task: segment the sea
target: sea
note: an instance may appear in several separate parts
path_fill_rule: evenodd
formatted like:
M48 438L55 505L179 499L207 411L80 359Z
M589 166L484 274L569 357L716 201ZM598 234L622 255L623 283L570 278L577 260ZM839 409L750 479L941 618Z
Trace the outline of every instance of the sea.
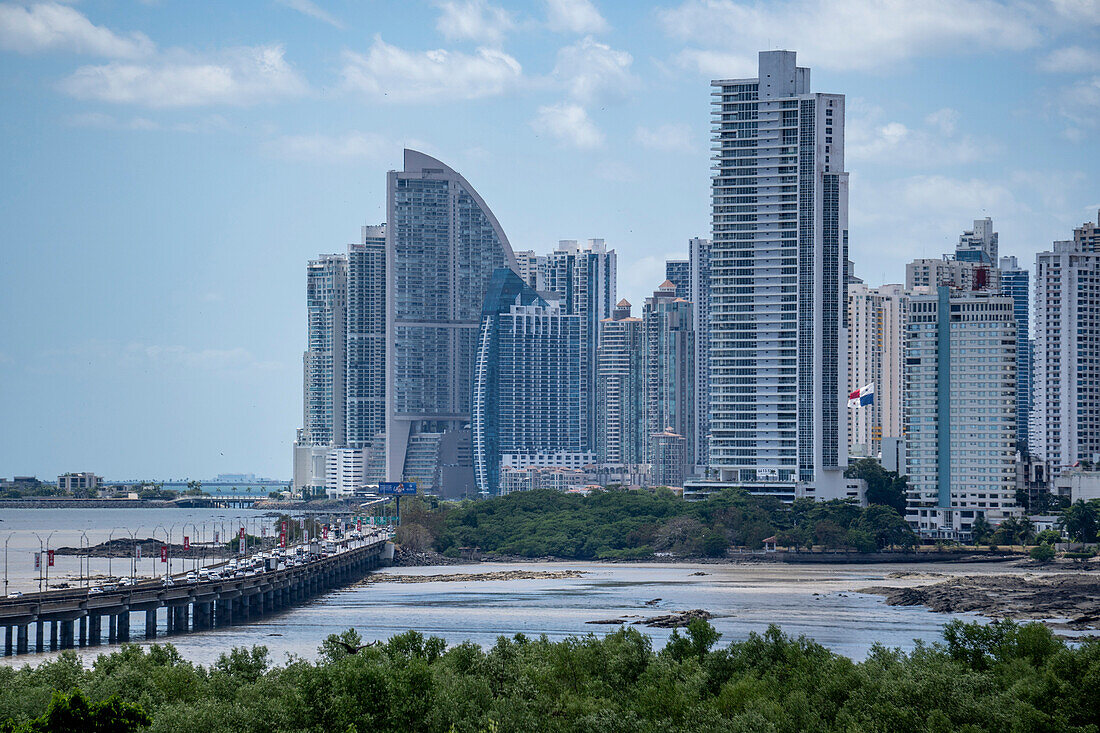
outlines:
M616 627L589 622L624 617L628 623L663 614L694 609L707 610L724 643L742 640L775 624L792 636L804 635L851 659L864 659L875 643L910 651L919 642L939 642L943 625L952 619L983 620L975 614L941 614L919 607L887 606L881 596L858 592L867 586L922 584L933 573L964 575L1012 572L1008 567L984 564L836 565L554 562L493 563L441 567L387 568L380 573L431 575L475 574L503 571L579 571L577 578L364 583L330 592L304 604L249 624L167 637L161 635L155 643L172 643L185 658L207 666L232 647L266 646L273 662L282 663L293 657L312 659L325 636L354 628L365 641L384 640L410 629L457 644L468 640L489 647L501 636L545 636L554 640L589 634L604 635ZM178 544L185 525L192 536L211 538L215 528L275 524L267 512L252 510L177 509L25 509L0 512L0 542L9 541L6 557L10 588L36 589L39 575L33 568L33 554L51 531L50 546L77 546L84 536L92 544L122 533L162 538L167 530ZM80 583L86 571L75 557L56 556L50 582ZM0 658L0 665L38 664L57 652ZM660 649L672 631L636 625ZM164 573L157 557L140 563L146 575ZM92 558L91 574L107 574L108 558ZM76 650L87 663L112 647ZM178 560L172 573L193 567L194 560ZM136 637L145 627L136 617L132 624ZM112 565L131 562L115 558Z

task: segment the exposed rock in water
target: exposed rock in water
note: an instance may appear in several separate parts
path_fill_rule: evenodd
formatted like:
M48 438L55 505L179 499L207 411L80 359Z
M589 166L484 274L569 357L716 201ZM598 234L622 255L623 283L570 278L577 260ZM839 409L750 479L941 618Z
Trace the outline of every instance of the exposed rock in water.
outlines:
M690 573L690 576L704 576L709 575L708 573L700 571Z
M610 619L587 621L586 624L601 625L620 625L628 623L625 619L619 618L621 619Z
M368 584L384 582L405 583L446 582L499 581L542 579L562 579L582 577L586 572L575 570L549 571L510 570L479 573L463 573L420 575L400 575L384 573L370 575L362 582Z
M447 557L439 553L430 550L424 551L416 551L397 545L394 552L392 566L407 567L444 566L448 565L469 564L468 560Z
M691 621L696 619L709 620L713 615L703 609L694 609L692 610L668 614L649 618L639 621L633 622L637 625L643 625L655 628L674 628L687 626Z
M883 595L889 605L906 606L924 606L933 611L945 613L975 612L988 617L1027 620L1071 619L1065 626L1076 629L1100 628L1100 578L1086 574L1040 575L1000 575L959 577L920 587L870 587L858 592Z
M656 598L645 602L645 605L650 606L651 606L655 605L663 599L660 598Z

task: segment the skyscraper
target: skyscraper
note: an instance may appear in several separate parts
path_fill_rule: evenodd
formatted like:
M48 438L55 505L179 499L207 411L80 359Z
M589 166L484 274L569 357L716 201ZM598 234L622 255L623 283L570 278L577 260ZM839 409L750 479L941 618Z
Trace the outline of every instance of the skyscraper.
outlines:
M1032 397L1032 366L1033 344L1029 336L1030 324L1029 317L1030 283L1028 270L1020 268L1016 257L1002 257L999 262L1001 289L1001 293L1013 299L1013 309L1017 327L1017 385L1016 396L1017 418L1017 450L1023 454L1029 454L1029 425Z
M645 334L645 352L644 369L645 379L646 459L653 466L654 476L676 476L683 477L689 474L694 463L696 419L695 402L695 335L691 302L677 296L676 286L667 279L644 304L643 323ZM663 452L658 450L659 435L679 435L683 442L682 450ZM679 466L660 466L660 462L674 456L686 463Z
M434 482L440 471L419 463L414 476L405 462L411 445L439 444L447 433L463 430L471 419L470 404L474 363L483 300L493 271L502 266L516 271L517 263L504 231L482 198L461 175L438 160L417 151L404 150L404 171L390 171L387 177L386 280L386 478L391 481L406 478Z
M794 51L768 51L759 53L759 78L711 81L714 161L711 261L710 388L711 402L710 465L723 481L794 480L817 484L816 496L841 495L844 486L843 471L847 464L847 417L843 412L847 394L846 278L848 173L844 172L844 95L810 93L810 69L797 67Z
M596 435L597 462L606 467L631 467L645 463L645 426L643 361L645 342L642 319L631 316L631 304L624 299L617 304L612 316L601 321L599 344L597 355L597 422L600 428Z
M1016 324L1012 299L990 291L964 291L942 286L907 296L905 320L904 415L907 472L909 476L906 519L923 538L967 540L976 517L984 515L992 525L1019 511L1015 505L1016 375Z
M956 249L955 260L980 263L990 267L996 267L998 263L998 233L993 230L992 218L987 217L980 220L974 220L972 230L963 231Z
M711 409L710 390L710 369L711 249L710 239L696 238L689 239L689 293L693 308L693 318L696 335L695 369L696 453L692 460L704 471L709 459L710 413Z
M517 272L524 281L533 289L537 291L545 291L548 286L548 257L544 255L537 255L533 250L515 251L517 266Z
M954 254L945 254L939 259L927 258L915 260L906 266L906 289L911 291L920 287L934 288L940 285L966 290L990 290L998 293L1001 289L1001 274L998 268L998 233L993 230L993 221L988 217L981 220L974 220L974 229L962 232Z
M665 278L669 281L673 283L676 288L676 295L686 300L691 301L693 297L691 287L691 265L690 260L667 260Z
M900 284L890 284L871 289L861 282L850 281L848 288L848 322L849 390L854 391L870 384L874 385L874 400L872 404L848 409L849 423L849 455L863 457L876 457L881 454L883 437L901 437L901 367L902 363L901 334L901 301L904 291Z
M513 454L512 464L525 465L521 457L542 454L579 454L584 452L587 438L580 395L583 381L582 360L581 316L565 314L555 301L546 301L510 269L500 268L494 273L482 312L473 384L472 429L473 454L477 491L492 494L499 493L501 460L505 454Z
M591 239L582 244L574 240L562 240L555 251L549 255L547 290L556 294L561 308L566 314L581 316L584 342L583 363L584 383L581 398L586 410L585 423L589 451L595 447L597 428L593 406L596 393L596 356L599 340L599 325L602 320L611 316L616 300L616 253L614 249L608 249L603 239Z
M362 227L361 242L348 245L346 368L346 446L355 449L367 448L385 428L385 225Z
M304 374L303 429L300 442L310 445L340 445L344 440L346 404L345 380L347 298L347 256L333 253L310 261L307 266L307 349L303 357Z
M1054 242L1053 251L1039 252L1036 257L1034 371L1034 398L1030 439L1033 455L1048 465L1049 475L1054 476L1082 460L1097 462L1100 458L1100 226L1093 221L1074 229L1074 240Z

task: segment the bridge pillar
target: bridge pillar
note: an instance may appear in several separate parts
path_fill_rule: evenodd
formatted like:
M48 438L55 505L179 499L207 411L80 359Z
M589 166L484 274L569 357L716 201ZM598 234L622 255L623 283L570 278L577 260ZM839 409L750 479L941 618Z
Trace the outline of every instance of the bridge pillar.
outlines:
M58 621L50 621L50 651L56 651L58 648Z
M118 627L117 631L120 643L128 643L130 640L130 614L129 609L118 615Z
M193 610L193 628L198 629L205 629L211 627L213 603L195 603Z
M89 646L96 646L100 644L101 638L101 634L100 615L93 613L89 613L88 618L88 640L87 642Z
M170 635L175 633L175 619L172 607L170 606L165 606L166 628L166 634Z
M216 627L223 627L232 624L232 604L231 600L219 600L216 602L215 623Z
M79 618L78 633L78 642L79 646L83 647L87 645L88 627L88 616L83 616Z
M5 626L5 643L4 656L10 656L14 653L13 638L13 626Z
M145 610L145 639L156 639L157 619L157 613L155 607L154 609Z
M117 643L117 624L118 616L115 614L108 614L108 643L113 644Z
M188 631L188 605L184 604L176 607L173 609L175 614L175 628L177 633L184 633Z
M249 613L251 600L251 596L240 596L238 609L233 616L238 617L238 623L247 623L250 614Z
M36 621L36 646L36 653L41 653L45 651L44 642L44 622L40 621Z
M28 653L28 625L21 625L17 627L16 634L16 654L24 654Z
M74 620L65 620L61 622L60 637L60 644L62 649L70 649L74 647Z

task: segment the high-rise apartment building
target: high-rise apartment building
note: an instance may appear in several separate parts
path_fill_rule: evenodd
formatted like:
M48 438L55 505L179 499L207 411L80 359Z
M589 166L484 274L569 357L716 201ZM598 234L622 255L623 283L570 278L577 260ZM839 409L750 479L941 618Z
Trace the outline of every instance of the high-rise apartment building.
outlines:
M348 245L347 264L346 404L346 446L353 449L366 449L385 428L385 225L362 227L361 242Z
M975 220L973 229L964 231L953 254L945 254L939 259L918 259L906 266L906 289L911 291L920 287L934 288L940 285L966 290L990 290L998 293L1001 289L1001 274L998 268L998 233L993 230L993 221L988 217L981 220Z
M548 286L548 257L544 255L537 255L533 250L515 251L518 273L527 284L536 291L545 291Z
M667 281L672 282L676 288L676 295L689 301L693 299L691 287L691 265L690 260L667 260L665 277Z
M1029 271L1019 267L1017 257L1002 257L999 262L1001 294L1013 299L1013 309L1017 327L1017 387L1016 396L1017 418L1017 451L1025 455L1029 453L1029 424L1032 400L1032 369L1033 343L1029 336L1030 328L1029 314L1030 294L1030 284Z
M848 325L849 389L855 391L867 385L874 385L874 398L872 404L848 409L849 455L855 457L877 457L881 455L883 437L901 437L901 368L902 362L901 303L903 287L895 283L871 289L859 280L848 285Z
M346 398L345 380L347 295L347 256L333 253L310 261L307 266L307 349L303 357L304 374L303 427L300 442L310 445L338 445L343 442L345 430Z
M696 454L693 459L700 472L705 472L709 457L710 411L710 320L711 294L710 239L692 237L689 241L689 299L693 306L693 317L696 335L695 369L696 439Z
M1100 226L1093 221L1074 229L1073 241L1055 241L1052 250L1038 253L1036 259L1034 354L1034 398L1030 439L1033 456L1047 464L1050 476L1054 477L1080 461L1100 461Z
M1012 299L990 291L961 291L942 286L907 296L905 310L904 423L909 482L906 519L921 537L967 540L976 517L983 516L993 525L1018 512L1015 502L1016 380L1016 323Z
M688 476L694 463L696 419L695 398L695 335L692 303L677 295L677 287L667 279L645 302L643 310L643 325L645 333L644 371L645 383L646 456L656 476ZM670 453L659 451L657 436L675 433L684 443L683 451ZM687 463L672 467L658 465L671 455Z
M493 276L482 312L473 383L472 438L476 485L480 493L499 494L502 455L511 454L513 462L524 456L583 453L587 442L584 407L580 398L583 381L582 317L563 313L556 301L546 301L509 268L499 268Z
M991 218L987 217L980 220L974 220L972 230L963 231L956 249L955 260L980 263L990 267L996 267L998 263L998 233L993 230L993 223Z
M414 478L433 483L440 474L437 459L435 469L420 459L413 475L407 462L412 446L445 445L446 434L464 430L471 418L470 403L482 305L492 273L498 268L518 269L506 235L483 199L461 175L438 160L417 151L404 150L404 171L389 171L387 178L387 226L385 234L386 353L386 479Z
M645 387L643 366L645 347L645 338L642 319L631 316L631 304L623 298L616 306L611 317L601 321L599 343L597 354L597 418L596 451L598 463L606 467L633 467L645 463Z
M608 249L603 239L590 239L585 243L569 240L561 240L556 250L549 255L547 290L557 295L561 309L568 315L575 315L581 317L584 343L583 370L585 378L581 399L586 408L585 424L589 451L595 447L597 429L594 410L588 408L593 404L596 393L596 355L599 341L599 323L611 316L616 300L616 253L614 249Z
M724 482L797 481L817 484L816 497L844 494L843 471L847 464L847 376L846 291L848 174L844 170L845 96L810 92L810 69L797 67L794 51L761 51L758 78L711 81L714 162L711 256L710 391L711 400L710 465Z

